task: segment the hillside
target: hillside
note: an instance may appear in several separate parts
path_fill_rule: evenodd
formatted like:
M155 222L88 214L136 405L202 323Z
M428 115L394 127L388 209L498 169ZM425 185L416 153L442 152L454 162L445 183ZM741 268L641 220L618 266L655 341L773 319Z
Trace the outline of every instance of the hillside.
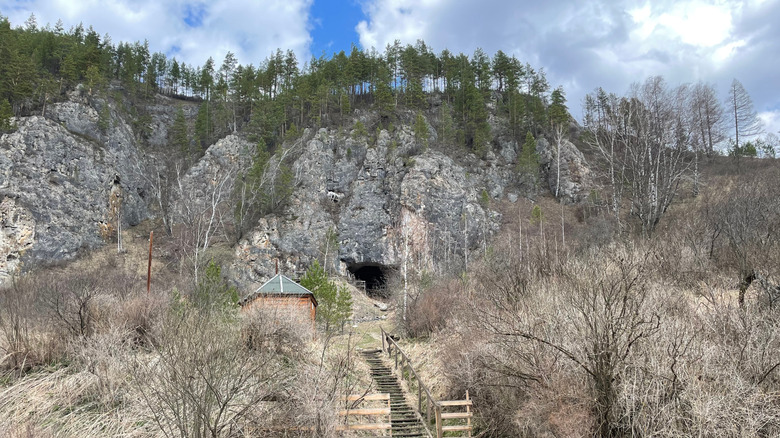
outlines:
M774 436L780 433L780 320L777 309L780 298L780 168L762 142L734 142L727 157L716 152L728 138L722 106L718 124L696 115L713 108L688 86L673 87L653 76L622 97L599 90L588 96L582 126L570 117L562 88L551 90L542 72L505 55L433 53L423 44L316 59L301 69L291 52L278 52L258 67L239 65L228 56L219 70L210 58L202 67L182 66L137 44L103 42L92 30L14 30L0 18L0 77L26 78L0 87L0 268L0 436L280 436L334 436L344 396L376 389L356 348L378 349L380 326L397 334L437 397L459 399L468 391L474 402L476 432L486 436ZM236 302L279 271L304 282L317 265L323 273L316 331L286 314L240 311ZM153 231L151 292L147 292L147 244Z

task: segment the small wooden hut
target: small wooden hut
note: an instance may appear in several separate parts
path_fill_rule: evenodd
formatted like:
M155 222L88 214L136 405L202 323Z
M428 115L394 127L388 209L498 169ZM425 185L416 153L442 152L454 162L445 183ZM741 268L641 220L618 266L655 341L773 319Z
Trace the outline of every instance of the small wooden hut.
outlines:
M316 316L317 300L312 292L282 274L277 274L257 289L254 293L250 294L240 301L243 312L255 309L260 310L268 310L275 314L310 322L313 330Z

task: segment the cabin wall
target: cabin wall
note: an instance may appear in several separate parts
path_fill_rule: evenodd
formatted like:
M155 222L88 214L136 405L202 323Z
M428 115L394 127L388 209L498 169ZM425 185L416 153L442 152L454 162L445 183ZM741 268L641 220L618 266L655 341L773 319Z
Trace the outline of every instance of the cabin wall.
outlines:
M291 297L279 296L260 296L242 306L242 312L263 311L272 315L276 320L297 320L302 323L308 323L314 332L315 326L316 312L316 308L310 296L301 297L289 296Z

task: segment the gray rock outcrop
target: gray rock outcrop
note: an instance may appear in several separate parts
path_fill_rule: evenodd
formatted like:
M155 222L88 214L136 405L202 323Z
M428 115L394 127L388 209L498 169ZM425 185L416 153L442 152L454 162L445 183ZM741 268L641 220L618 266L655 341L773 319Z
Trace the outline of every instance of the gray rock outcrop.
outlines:
M394 135L382 130L374 141L343 136L335 130L320 129L316 134L308 133L297 145L302 148L294 165L297 188L286 214L264 217L253 231L237 247L234 274L240 282L258 282L273 274L275 261L279 260L281 269L291 272L303 269L315 258L323 259L326 251L331 251L327 261L329 268L344 273L353 268L365 265L378 265L388 269L398 269L405 259L420 269L432 269L436 263L445 264L445 258L462 259L464 252L481 246L498 230L500 215L481 204L480 193L499 172L496 166L486 165L472 173L442 153L430 150L412 155L418 148L409 130L401 127ZM326 245L328 231L338 235L335 249ZM504 192L503 184L493 190L499 196Z
M562 139L560 147L560 180L558 174L557 146L546 139L540 138L537 142L537 152L543 176L551 193L555 195L557 186L558 198L569 204L580 202L588 196L592 187L592 180L590 168L582 153L568 139Z
M285 169L292 169L294 189L285 209L261 217L236 246L230 274L240 284L262 281L274 273L276 262L285 273L300 273L315 259L324 260L328 270L344 274L366 267L397 270L405 263L413 263L417 272L462 269L473 251L488 248L490 237L498 231L502 219L493 202L516 202L525 187L518 185L515 173L518 147L496 116L490 117L496 144L481 158L459 149L457 160L416 140L407 116L392 133L384 130L369 134L341 129L306 129L300 139L278 146L274 160L284 155ZM67 101L49 105L45 116L17 118L18 131L0 136L0 283L26 260L49 263L73 258L80 249L101 246L115 236L117 220L124 228L153 217L162 218L166 226L203 226L203 219L220 221L221 233L226 236L235 208L236 179L251 165L256 146L240 134L227 136L211 146L200 160L186 170L183 160L173 163L167 145L168 131L181 104L189 124L197 113L197 104L157 96L145 105L143 121L130 122L126 104L75 90ZM586 196L591 182L588 163L572 143L562 142L559 196L567 202L577 202ZM558 185L556 152L543 138L537 144L544 177L553 193ZM195 232L198 247L207 248L215 231L207 221L205 235L202 227ZM358 120L371 127L372 112L356 112ZM430 143L438 140L434 128L427 121ZM141 122L143 134L133 131Z
M30 212L24 208L17 205L15 200L11 198L3 198L0 202L0 284L6 281L18 269L23 253L31 248L35 241L35 222Z
M34 225L34 242L14 251L12 256L37 262L52 262L71 258L82 248L92 248L103 244L112 219L109 209L111 197L120 195L119 209L116 213L124 224L133 226L149 216L143 196L145 186L133 176L139 159L131 128L111 109L110 125L103 130L98 127L98 111L85 103L73 100L51 105L47 111L47 118L36 116L17 119L18 130L0 137L0 202L13 203L13 210L25 212L20 217L30 217ZM1 226L0 234L15 235L14 226L5 221Z

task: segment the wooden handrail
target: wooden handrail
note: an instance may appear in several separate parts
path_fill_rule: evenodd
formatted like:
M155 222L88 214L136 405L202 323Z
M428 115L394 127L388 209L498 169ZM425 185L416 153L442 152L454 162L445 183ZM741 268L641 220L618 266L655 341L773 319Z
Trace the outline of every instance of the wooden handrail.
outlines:
M426 430L431 437L433 435L428 425L431 423L432 414L431 409L433 408L436 412L441 411L437 401L432 396L428 387L423 384L417 372L413 367L408 357L393 338L380 326L383 351L392 356L394 349L395 355L396 370L398 366L398 354L402 359L402 378L404 366L410 373L409 381L412 375L417 382L418 392L417 414L422 418L423 392L427 398L425 420L423 423ZM441 438L441 433L436 436ZM438 423L438 417L434 417Z
M468 436L471 436L471 420L472 414L469 409L472 403L468 396L468 390L465 401L438 401L433 398L428 387L423 384L417 372L413 367L409 358L392 337L380 326L382 342L382 351L387 353L392 358L395 353L395 368L398 369L398 358L400 354L402 367L401 374L402 378L404 369L409 371L409 380L411 384L412 375L417 382L418 390L418 401L417 412L422 418L422 409L423 391L427 398L426 409L426 418L427 422L424 422L424 426L429 435L434 436L428 427L431 422L431 408L433 410L436 432L435 437L441 438L444 432L451 431L461 431L468 432ZM444 426L443 421L447 419L467 419L469 423L465 426ZM443 407L464 406L468 409L466 413L442 413Z
M419 383L419 387L423 389L428 397L432 400L434 400L430 393L429 389L422 383L417 373L411 365L411 362L408 357L398 345L395 340L390 337L388 333L384 331L383 327L380 327L383 339L383 347L386 339L388 343L388 348L384 351L389 354L391 353L389 345L392 344L397 350L408 365L408 368L414 376Z

